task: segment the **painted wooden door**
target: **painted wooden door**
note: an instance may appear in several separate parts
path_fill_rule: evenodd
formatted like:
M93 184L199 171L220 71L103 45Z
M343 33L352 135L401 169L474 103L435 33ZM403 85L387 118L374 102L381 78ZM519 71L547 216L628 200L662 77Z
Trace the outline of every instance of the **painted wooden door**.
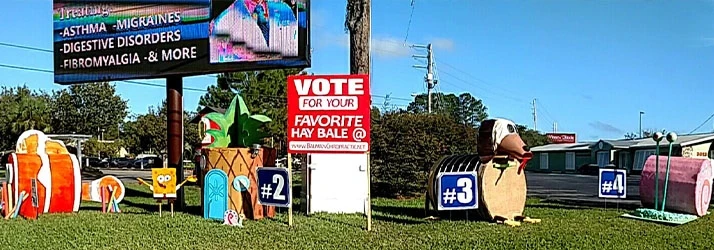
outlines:
M228 190L228 178L225 172L219 169L213 169L208 171L204 180L204 195L203 199L204 203L204 218L222 220L225 212L228 208L228 198L227 194Z

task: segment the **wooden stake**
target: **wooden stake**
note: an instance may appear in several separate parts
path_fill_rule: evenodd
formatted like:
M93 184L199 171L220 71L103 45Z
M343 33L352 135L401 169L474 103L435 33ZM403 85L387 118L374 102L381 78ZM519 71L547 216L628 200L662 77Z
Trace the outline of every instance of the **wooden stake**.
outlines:
M9 211L5 214L6 219L10 217L7 216L11 213L8 212L14 207L13 205L13 201L15 197L13 195L13 186L12 184L8 184L8 188L7 190L8 196L7 205L8 209L5 211Z
M101 201L102 207L102 213L106 213L106 197L104 188L100 188L101 193L100 194Z
M169 200L171 212L171 217L175 216L174 215L174 204L173 200Z
M160 201L159 206L159 214L161 218L162 215L162 201Z
M290 153L288 153L287 157L288 177L288 188L290 188L290 194L292 197L292 157ZM288 207L288 225L292 227L293 221L293 208L292 203L291 201ZM289 200L292 200L291 197L288 197Z
M367 159L367 166L366 170L367 180L367 207L366 211L367 215L367 231L371 231L372 226L371 201L371 188L370 167L370 154L368 150L366 157Z

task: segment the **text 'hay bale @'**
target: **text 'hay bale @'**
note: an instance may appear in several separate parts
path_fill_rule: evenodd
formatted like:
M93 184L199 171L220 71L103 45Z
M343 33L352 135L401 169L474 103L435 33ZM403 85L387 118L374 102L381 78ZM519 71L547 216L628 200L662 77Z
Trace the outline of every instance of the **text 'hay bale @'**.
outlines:
M671 157L667 196L665 210L674 211L701 216L706 215L711 199L712 169L711 159L703 159L679 157ZM641 175L640 188L640 196L642 205L646 207L654 206L655 188L655 170L656 156L651 154L646 161ZM665 180L665 174L666 170L663 166L667 165L667 157L659 157L659 191L658 200L661 202L663 198L663 188Z
M532 155L528 148L520 137L514 123L504 119L490 119L481 123L477 140L478 155L454 155L443 157L439 162L435 163L428 177L428 187L425 207L428 211L430 204L433 208L438 209L437 176L442 173L477 173L479 203L476 215L482 219L490 221L510 221L522 219L525 206L527 188L525 174L523 169Z

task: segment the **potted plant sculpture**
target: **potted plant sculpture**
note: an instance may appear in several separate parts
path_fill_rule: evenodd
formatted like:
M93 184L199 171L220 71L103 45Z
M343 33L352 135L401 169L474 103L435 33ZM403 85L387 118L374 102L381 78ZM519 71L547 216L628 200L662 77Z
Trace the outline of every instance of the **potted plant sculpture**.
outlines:
M249 219L257 219L274 216L274 207L268 206L263 206L258 203L258 193L256 169L265 166L275 166L276 150L271 148L262 147L260 143L268 135L261 130L262 126L272 120L266 116L258 114L251 114L241 96L236 95L225 113L214 112L207 114L203 117L218 125L218 128L209 128L204 132L213 138L213 143L202 149L200 166L201 190L201 203L205 218L221 220L228 209L233 210Z

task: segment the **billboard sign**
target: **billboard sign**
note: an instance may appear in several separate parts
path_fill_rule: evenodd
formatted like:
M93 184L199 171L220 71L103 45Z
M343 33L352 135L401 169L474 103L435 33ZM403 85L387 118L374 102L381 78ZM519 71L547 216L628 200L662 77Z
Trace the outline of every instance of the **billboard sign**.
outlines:
M369 75L301 75L288 77L288 97L287 101L288 127L288 153L363 153L369 151L371 101Z
M310 66L309 42L309 0L53 0L54 82L61 84L69 84L102 81L159 78L174 75L184 76L237 71L283 68L302 68Z
M547 138L549 143L557 144L564 143L576 143L576 134L572 133L546 133Z

